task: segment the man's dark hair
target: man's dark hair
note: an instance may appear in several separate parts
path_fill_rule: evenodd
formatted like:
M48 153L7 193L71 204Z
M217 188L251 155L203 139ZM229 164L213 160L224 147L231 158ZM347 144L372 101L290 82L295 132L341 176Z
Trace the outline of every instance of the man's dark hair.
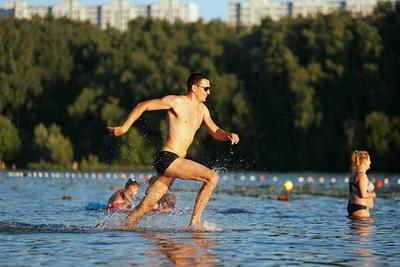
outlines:
M187 90L190 91L192 86L192 85L196 84L203 79L205 79L209 80L209 78L206 74L198 72L197 72L190 74L187 80Z

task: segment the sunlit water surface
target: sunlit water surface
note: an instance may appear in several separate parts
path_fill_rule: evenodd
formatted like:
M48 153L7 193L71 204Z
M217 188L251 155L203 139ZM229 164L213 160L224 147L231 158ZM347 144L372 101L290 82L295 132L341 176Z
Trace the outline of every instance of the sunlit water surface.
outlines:
M298 180L299 174L280 173L268 175L266 181L259 181L260 173L223 173L219 187L206 208L203 218L205 232L191 232L187 230L195 197L200 187L200 183L176 181L171 191L178 199L176 210L169 214L152 214L146 217L134 231L124 231L122 227L126 214L110 214L104 210L87 210L89 203L105 204L112 192L111 185L123 186L126 180L113 175L96 175L80 173L73 176L62 174L58 177L12 177L6 172L0 172L0 265L30 265L71 266L112 265L191 266L195 265L214 266L249 266L288 265L317 266L321 265L354 266L400 266L399 195L382 199L378 197L371 221L353 221L346 216L346 197L312 195L297 189L302 186ZM296 184L290 201L284 202L275 200L281 185L288 178ZM336 184L316 184L313 190L345 189L347 185L343 182L345 174L326 175L326 177L335 176ZM258 195L239 193L238 188L258 189ZM398 176L392 176L390 180L393 190L400 190L395 182ZM145 182L139 178L141 196L146 188ZM140 173L127 173L123 178L133 175L138 178ZM63 200L63 196L70 196L71 200ZM304 177L315 175L302 173Z

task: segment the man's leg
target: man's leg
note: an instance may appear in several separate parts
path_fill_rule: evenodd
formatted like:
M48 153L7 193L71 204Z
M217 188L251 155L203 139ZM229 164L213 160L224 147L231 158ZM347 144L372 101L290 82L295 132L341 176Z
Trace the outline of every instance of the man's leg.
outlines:
M134 209L128 216L125 222L125 228L130 229L134 227L147 213L151 212L154 206L165 194L169 188L172 184L175 178L171 177L163 176L158 176L156 180L148 187L150 187L147 193L141 202Z
M190 160L179 158L174 161L170 165L165 172L165 175L172 177L176 177L185 180L195 180L202 181L204 184L198 194L196 200L190 224L190 227L195 228L201 226L201 218L203 211L209 200L211 195L217 184L219 178L218 174L214 171L200 164Z

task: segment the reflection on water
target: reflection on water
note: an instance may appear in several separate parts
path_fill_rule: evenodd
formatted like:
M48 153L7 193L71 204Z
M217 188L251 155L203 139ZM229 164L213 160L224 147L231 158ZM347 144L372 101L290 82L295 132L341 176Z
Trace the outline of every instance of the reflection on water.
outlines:
M373 217L365 218L357 218L351 217L349 224L350 229L352 234L355 239L354 240L355 244L353 253L357 257L359 257L359 263L363 266L375 266L377 258L375 255L375 251L371 245L372 240L370 238L373 233L375 220Z
M373 224L376 220L372 217L367 217L369 218L351 218L349 226L352 231L353 234L357 236L364 237L366 238L360 238L362 242L367 242L371 231L373 228Z
M157 248L148 256L153 257L163 258L160 256L165 255L170 262L175 266L214 266L215 256L209 249L214 245L212 241L209 240L208 235L211 233L203 232L193 232L190 237L179 241L168 238L166 234L154 232L145 232L145 237L155 242Z

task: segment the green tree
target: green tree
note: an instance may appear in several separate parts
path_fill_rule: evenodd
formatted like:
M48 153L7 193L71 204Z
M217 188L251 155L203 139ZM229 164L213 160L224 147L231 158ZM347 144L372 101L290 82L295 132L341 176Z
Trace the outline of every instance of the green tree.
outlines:
M365 128L367 132L367 142L368 146L375 151L380 155L383 155L388 152L390 148L391 138L391 126L390 119L382 112L374 111L366 115L365 120Z
M39 70L34 62L35 48L35 43L37 43L38 29L36 25L13 19L2 20L0 22L0 112L14 119L21 119L15 115L23 116L21 113L28 112L31 108L36 97L42 90L40 83L41 78Z
M149 140L147 140L145 135L140 134L138 130L132 127L122 138L120 148L119 159L119 163L125 164L130 166L135 169L146 169L153 164L153 158L155 151Z
M19 138L18 131L12 123L7 117L1 116L0 117L0 159L3 160L15 160L19 153L21 143Z
M70 140L62 135L60 125L52 124L48 129L41 123L35 127L35 142L39 148L41 153L41 160L47 161L57 166L68 168L73 158L73 149Z

